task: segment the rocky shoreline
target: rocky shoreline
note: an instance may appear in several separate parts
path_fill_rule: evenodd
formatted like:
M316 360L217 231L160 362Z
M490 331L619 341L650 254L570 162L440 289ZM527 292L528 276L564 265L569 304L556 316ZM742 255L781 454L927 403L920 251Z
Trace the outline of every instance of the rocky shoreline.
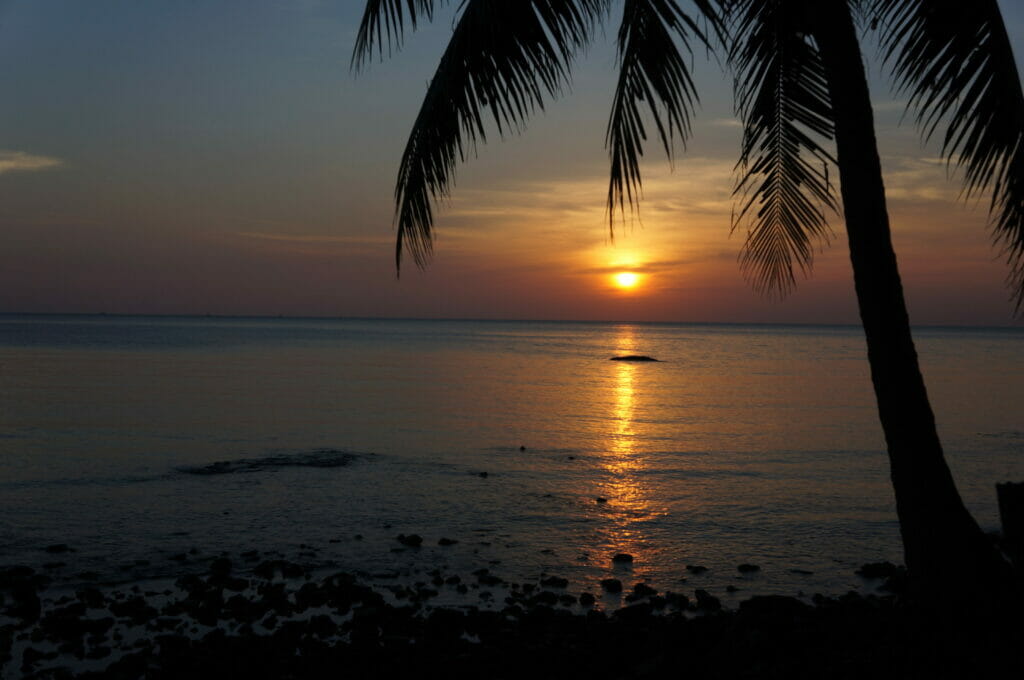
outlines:
M485 567L465 576L434 569L415 582L379 585L344 571L324 574L284 559L265 559L255 551L233 558L223 555L204 563L201 573L186 573L173 580L102 587L51 585L48 577L26 566L0 569L0 663L3 678L235 678L400 677L440 673L453 678L581 677L596 678L652 677L668 673L703 678L854 678L889 670L910 677L1019 677L1019 659L1006 652L1020 642L1020 634L968 620L941 623L919 616L901 600L902 570L890 564L868 564L861 571L865 578L887 579L889 594L801 598L755 595L730 611L708 591L662 592L645 583L601 582L601 592L570 592L568 580L547 574L532 582L509 583ZM606 595L626 591L622 608L602 607ZM756 570L758 566L744 563L739 570Z

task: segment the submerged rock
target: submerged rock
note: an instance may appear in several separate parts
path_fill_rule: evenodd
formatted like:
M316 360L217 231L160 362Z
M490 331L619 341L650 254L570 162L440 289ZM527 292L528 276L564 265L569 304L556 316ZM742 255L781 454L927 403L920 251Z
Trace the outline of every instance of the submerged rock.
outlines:
M615 361L640 362L658 362L661 360L645 355L627 355L623 356L610 357L610 360Z
M407 535L403 534L399 534L396 538L397 541L403 545L410 547L418 547L422 544L423 540L421 536L417 534L411 534Z

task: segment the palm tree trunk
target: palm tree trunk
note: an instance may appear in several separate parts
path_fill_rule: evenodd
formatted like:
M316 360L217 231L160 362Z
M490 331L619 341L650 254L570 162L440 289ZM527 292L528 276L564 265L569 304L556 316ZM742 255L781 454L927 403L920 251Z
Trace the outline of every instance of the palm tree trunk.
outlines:
M906 562L912 583L924 595L950 591L951 568L974 570L968 577L993 585L992 579L1008 583L1007 565L963 504L945 460L915 350L891 236L869 92L857 35L847 0L816 0L813 32L826 69L835 116L837 153L849 245L859 309L866 337L872 380L887 445Z

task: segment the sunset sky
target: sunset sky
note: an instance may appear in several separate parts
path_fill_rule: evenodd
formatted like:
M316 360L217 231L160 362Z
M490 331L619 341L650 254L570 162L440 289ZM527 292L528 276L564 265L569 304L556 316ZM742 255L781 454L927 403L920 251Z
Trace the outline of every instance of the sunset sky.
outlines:
M604 207L609 162L603 144L615 73L613 38L618 15L577 63L572 89L532 119L522 135L500 140L495 134L459 172L451 200L438 211L435 258L424 272L409 265L395 278L392 187L406 137L451 28L450 11L408 39L403 51L354 75L348 64L363 3L353 0L0 0L0 90L0 312L55 312L836 323L857 322L842 220L834 215L832 244L817 256L814 274L783 302L762 299L745 282L736 263L743 234L729 232L740 130L731 105L731 79L720 65L695 55L702 105L691 142L671 169L656 144L649 145L640 218L619 223L611 241ZM924 146L885 76L874 47L866 47L896 244L914 323L1016 325L1004 280L1008 269L990 239L985 203L964 204L935 144ZM1001 2L1019 59L1024 53L1024 2ZM637 286L617 288L613 275L626 270L638 274Z

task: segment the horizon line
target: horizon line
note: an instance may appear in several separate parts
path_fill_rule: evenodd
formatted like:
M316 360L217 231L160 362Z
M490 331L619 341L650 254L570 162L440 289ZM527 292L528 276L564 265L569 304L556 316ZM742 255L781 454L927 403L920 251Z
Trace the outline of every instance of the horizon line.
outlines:
M672 325L742 326L777 326L851 328L862 328L861 323L824 323L781 321L777 322L763 321L645 321L608 319L578 319L574 320L558 319L457 317L360 316L330 315L258 314L206 313L139 313L117 312L8 312L0 311L0 317L69 317L102 318L213 319L239 320L248 319L271 320L360 321L410 321L445 322L601 324ZM912 324L911 328L930 329L946 329L950 328L1008 330L1024 331L1024 325L999 325L951 323L927 324Z

